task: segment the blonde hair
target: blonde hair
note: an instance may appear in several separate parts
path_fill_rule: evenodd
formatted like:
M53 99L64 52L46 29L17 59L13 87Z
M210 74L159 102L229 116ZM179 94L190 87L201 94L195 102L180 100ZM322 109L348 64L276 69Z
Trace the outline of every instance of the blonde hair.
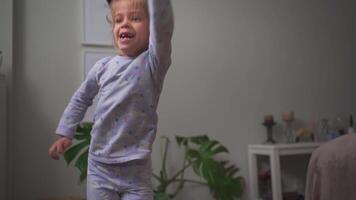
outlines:
M123 1L130 1L132 9L133 8L143 8L145 9L147 14L148 14L148 9L147 0L107 0L109 7L109 8L112 12L112 6L114 2ZM112 15L110 12L106 17L107 22L110 24L112 24L113 20L112 22Z

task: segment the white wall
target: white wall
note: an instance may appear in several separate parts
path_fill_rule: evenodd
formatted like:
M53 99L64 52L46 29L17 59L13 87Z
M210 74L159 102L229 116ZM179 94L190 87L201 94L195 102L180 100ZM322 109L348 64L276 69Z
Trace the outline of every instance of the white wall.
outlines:
M279 112L294 109L298 117L307 121L322 116L331 117L339 113L355 113L354 79L356 72L354 54L356 49L354 12L356 5L353 1L307 0L298 1L214 0L173 0L176 20L176 26L173 44L173 63L167 77L159 108L159 135L185 135L207 134L225 144L231 152L229 158L241 168L241 175L247 179L248 170L247 161L247 144L264 142L265 133L261 124L264 114L271 113L280 121ZM67 167L63 161L57 162L50 160L47 156L47 149L53 140L53 132L68 100L83 79L82 50L82 2L69 0L57 1L35 0L17 0L15 4L15 47L14 59L15 67L15 129L12 143L13 187L13 199L20 200L51 196L84 194L85 187L77 185L77 171L72 167ZM176 199L211 199L207 194L203 194L198 187L189 187L188 191ZM153 157L155 170L159 168L159 143L155 142ZM176 164L179 154L172 144L171 169Z
M14 67L14 85L16 98L15 107L16 118L13 136L11 157L13 164L12 172L13 178L12 191L13 191L11 200L36 199L51 195L70 194L80 193L84 191L83 187L77 185L77 174L75 169L67 167L64 161L56 162L49 159L47 155L48 147L54 139L54 129L62 112L63 108L74 89L80 84L82 77L81 30L81 1L74 1L70 0L60 1L34 0L15 0L14 5Z
M13 4L12 0L0 0L0 48L3 52L3 64L1 73L8 75L10 75L12 71L12 32L13 34L12 29L13 28L12 24Z

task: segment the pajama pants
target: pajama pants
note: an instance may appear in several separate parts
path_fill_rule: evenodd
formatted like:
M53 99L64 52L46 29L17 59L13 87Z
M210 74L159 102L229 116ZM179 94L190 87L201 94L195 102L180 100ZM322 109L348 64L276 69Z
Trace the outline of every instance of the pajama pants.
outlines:
M88 161L87 188L87 200L153 200L153 192L151 178L152 172L151 161L150 159L144 160L135 160L124 163L114 164L107 164L98 162L93 160L89 158Z

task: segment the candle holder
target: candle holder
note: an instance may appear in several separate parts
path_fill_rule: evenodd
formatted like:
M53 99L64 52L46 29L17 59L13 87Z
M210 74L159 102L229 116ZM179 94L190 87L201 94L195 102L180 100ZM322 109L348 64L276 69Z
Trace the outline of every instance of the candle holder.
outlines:
M277 124L273 121L266 121L262 124L266 127L267 131L267 141L266 139L265 143L270 144L275 144L276 142L273 138L273 134L272 130L274 125L275 125Z

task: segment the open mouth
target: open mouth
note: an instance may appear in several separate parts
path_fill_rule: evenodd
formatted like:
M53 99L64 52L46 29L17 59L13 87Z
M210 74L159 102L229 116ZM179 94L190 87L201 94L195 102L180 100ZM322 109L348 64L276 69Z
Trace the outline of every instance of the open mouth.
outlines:
M134 33L126 32L122 32L124 33L120 33L119 36L120 40L129 40L135 37L135 34Z

